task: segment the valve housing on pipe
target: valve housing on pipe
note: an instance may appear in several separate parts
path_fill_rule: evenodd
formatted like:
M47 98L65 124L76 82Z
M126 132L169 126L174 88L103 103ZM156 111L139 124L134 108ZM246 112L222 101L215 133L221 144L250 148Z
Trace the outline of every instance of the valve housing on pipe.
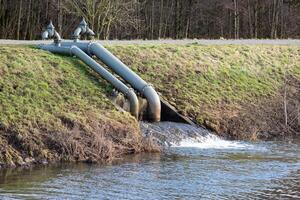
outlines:
M54 38L54 40L55 44L59 44L61 41L61 37L57 31L56 32L55 27L52 22L51 20L50 22L46 29L42 34L42 39L44 40Z
M79 40L81 35L94 36L95 36L95 33L89 28L87 23L84 18L83 18L79 25L76 29L73 34L73 37L75 42Z

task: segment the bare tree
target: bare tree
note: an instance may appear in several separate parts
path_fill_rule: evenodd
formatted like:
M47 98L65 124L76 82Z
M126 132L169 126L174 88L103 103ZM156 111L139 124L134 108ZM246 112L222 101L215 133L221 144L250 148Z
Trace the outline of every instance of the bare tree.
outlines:
M235 39L238 39L239 37L239 13L238 0L233 0L234 6L234 25L235 35Z
M21 24L22 12L23 0L20 0L19 4L18 19L17 26L17 30L16 39L19 40L20 38L20 30Z
M294 0L212 0L206 1L188 0L184 1L180 0L33 0L0 0L0 38L23 39L38 39L43 26L51 19L63 37L69 37L72 32L79 22L81 17L85 17L91 27L97 34L97 38L106 39L114 38L123 39L147 38L151 39L164 38L251 38L300 38L300 0Z

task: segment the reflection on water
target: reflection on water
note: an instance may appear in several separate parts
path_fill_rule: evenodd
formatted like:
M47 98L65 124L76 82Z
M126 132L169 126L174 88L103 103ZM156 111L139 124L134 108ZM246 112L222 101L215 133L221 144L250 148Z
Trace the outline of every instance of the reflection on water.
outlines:
M272 187L268 187L261 190L259 190L253 194L247 194L248 197L266 199L266 198L271 199L300 199L300 170L297 170L292 172L286 177L281 179L275 180L271 182L271 185L275 185Z
M262 142L250 143L234 141L227 141L212 135L204 130L172 125L172 130L165 128L171 125L163 123L156 126L145 129L152 136L162 131L163 136L158 137L158 140L171 146L165 154L143 154L125 157L111 165L65 164L55 165L24 170L10 170L0 171L0 199L202 199L295 199L300 198L300 142ZM172 133L179 135L180 139L173 137Z

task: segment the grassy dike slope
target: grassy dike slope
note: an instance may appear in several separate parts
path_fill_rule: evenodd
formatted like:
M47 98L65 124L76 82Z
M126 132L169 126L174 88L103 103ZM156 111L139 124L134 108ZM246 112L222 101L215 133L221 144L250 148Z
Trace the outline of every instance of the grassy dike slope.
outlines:
M82 63L75 58L59 56L29 47L6 47L0 46L0 167L27 165L33 163L44 163L61 160L74 161L107 161L124 153L138 152L145 150L136 120L127 113L119 112L105 96L106 91L110 88L106 82L98 78Z
M255 139L260 138L267 139L276 136L283 136L299 134L300 130L300 61L300 46L244 45L238 45L206 46L193 44L184 46L176 45L134 46L112 46L108 48L146 80L153 84L162 95L166 99L184 115L190 117L199 124L211 129L221 135L225 135L237 139ZM285 125L284 98L286 91L286 105L288 126Z
M8 47L0 46L0 166L12 166L61 160L74 161L107 161L126 153L137 152L151 149L151 145L141 138L137 121L128 114L118 111L104 95L112 89L109 85L91 71L78 59L56 55L36 49L32 47L14 46ZM220 134L224 134L233 138L246 139L269 138L282 135L299 134L299 124L300 46L244 46L160 45L124 45L122 46L108 46L108 48L143 78L153 84L161 94L162 98L166 99L183 114L193 119L199 124L207 127ZM284 123L284 111L283 106L285 90L286 96L288 119L288 127Z

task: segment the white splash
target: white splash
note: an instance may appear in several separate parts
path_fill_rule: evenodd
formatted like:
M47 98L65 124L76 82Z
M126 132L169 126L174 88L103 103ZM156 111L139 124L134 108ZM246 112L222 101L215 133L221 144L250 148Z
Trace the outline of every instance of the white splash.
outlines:
M189 125L185 124L170 122L161 122L159 123L141 123L142 131L146 135L151 136L155 138L167 147L193 148L204 149L227 149L254 150L258 149L252 144L246 142L240 141L232 141L224 139L214 134L203 128Z
M172 143L171 146L172 147L194 148L205 149L252 149L253 145L248 144L244 143L246 142L225 140L217 136L212 134L209 134L205 136L199 136L195 138L186 138L182 140L177 144Z

